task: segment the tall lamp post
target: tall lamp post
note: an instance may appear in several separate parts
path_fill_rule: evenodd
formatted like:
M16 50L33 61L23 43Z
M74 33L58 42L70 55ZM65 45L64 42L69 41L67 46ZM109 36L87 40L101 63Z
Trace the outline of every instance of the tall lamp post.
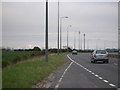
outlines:
M72 27L72 25L68 25L67 30L67 53L68 51L68 28L71 27Z
M76 32L75 30L74 33L74 49L76 49L76 34L75 36Z
M58 1L58 55L59 53L59 0Z
M79 36L79 51L80 49L80 31L78 32Z
M85 33L84 35L84 51L85 49Z
M81 37L81 51L82 49L82 35Z
M61 29L62 25L61 22L62 24L62 19L65 18L69 18L67 16L65 17L60 17L60 54L62 52L61 48L62 50L62 30Z
M48 62L48 0L46 0L46 27L45 40L45 61Z

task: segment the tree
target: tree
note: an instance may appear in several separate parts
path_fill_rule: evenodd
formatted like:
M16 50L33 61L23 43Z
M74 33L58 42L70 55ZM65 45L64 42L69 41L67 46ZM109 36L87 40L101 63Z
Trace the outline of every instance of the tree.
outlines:
M33 51L40 51L42 50L38 47L36 45L33 49Z

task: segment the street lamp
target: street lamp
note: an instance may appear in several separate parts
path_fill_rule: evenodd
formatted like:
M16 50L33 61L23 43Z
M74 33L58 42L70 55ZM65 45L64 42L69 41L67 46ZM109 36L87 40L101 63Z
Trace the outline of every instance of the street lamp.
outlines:
M76 35L75 35L77 31L74 31L74 49L76 49Z
M71 27L72 27L72 25L68 25L67 30L67 53L68 51L68 28Z
M61 31L62 23L61 25L62 19L67 18L69 17L66 16L64 17L60 17L60 54L62 52L61 48L62 44L62 29Z
M79 36L79 51L80 49L80 31L78 32Z
M84 51L85 49L85 33L84 35Z
M48 62L48 0L46 0L46 26L45 39L45 61Z
M59 53L59 0L58 1L58 55Z
M81 51L82 49L82 35L81 37Z

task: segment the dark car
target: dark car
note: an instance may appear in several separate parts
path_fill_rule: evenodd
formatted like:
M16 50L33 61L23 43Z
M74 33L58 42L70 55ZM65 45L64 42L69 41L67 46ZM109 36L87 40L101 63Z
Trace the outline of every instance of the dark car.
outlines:
M75 50L73 50L72 53L72 55L77 55L77 51Z

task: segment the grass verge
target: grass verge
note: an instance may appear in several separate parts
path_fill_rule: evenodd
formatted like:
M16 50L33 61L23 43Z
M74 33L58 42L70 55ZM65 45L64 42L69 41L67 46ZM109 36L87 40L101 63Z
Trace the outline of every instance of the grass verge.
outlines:
M2 51L2 68L5 68L10 65L15 64L22 61L32 58L37 56L41 56L44 55L45 52L43 51Z
M45 62L44 58L39 59L34 61L21 63L20 64L16 64L8 68L5 68L2 73L2 84L3 86L1 87L6 88L29 88L34 84L37 82L42 80L55 70L55 69L66 62L68 61L64 58L64 55L66 54L55 55L57 54L50 56L49 57L49 61L47 62Z

